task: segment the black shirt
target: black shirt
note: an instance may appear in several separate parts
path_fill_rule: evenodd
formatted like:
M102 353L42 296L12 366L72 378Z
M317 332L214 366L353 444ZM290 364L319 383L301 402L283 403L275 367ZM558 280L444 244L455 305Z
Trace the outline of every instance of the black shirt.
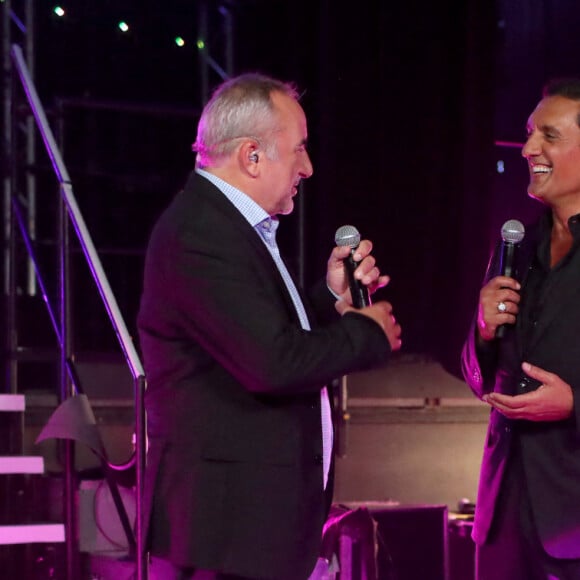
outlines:
M521 293L520 313L518 317L517 330L523 354L522 360L527 360L528 346L533 342L538 320L541 316L543 309L558 286L570 283L570 274L580 267L580 214L573 216L569 219L568 224L574 240L572 248L558 263L551 267L551 244L552 216L550 212L543 217L540 224L540 240L533 260L524 282Z

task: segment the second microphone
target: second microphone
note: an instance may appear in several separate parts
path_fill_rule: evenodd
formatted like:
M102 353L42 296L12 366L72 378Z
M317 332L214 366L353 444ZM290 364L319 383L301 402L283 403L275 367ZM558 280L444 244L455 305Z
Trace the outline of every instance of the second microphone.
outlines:
M355 278L354 273L358 265L353 256L360 242L361 237L356 227L349 225L343 225L336 230L335 237L335 243L339 246L347 246L351 248L350 254L344 261L351 293L353 306L360 308L371 305L368 289L361 281Z

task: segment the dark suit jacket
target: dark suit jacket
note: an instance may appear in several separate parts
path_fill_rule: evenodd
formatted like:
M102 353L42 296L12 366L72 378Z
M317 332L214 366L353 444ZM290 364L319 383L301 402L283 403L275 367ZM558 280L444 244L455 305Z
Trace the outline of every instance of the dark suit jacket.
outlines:
M543 546L550 555L560 558L580 558L580 440L578 428L580 416L577 402L580 395L580 251L576 250L561 282L550 290L549 298L537 322L537 330L534 341L527 346L526 361L558 375L572 386L575 403L573 415L569 420L550 422L511 421L495 410L491 412L480 477L473 537L476 542L484 543L487 538L505 466L510 457L510 448L515 428L519 437L525 478L533 514ZM519 317L515 327L508 327L505 336L482 350L476 347L474 322L462 356L464 375L473 392L479 397L494 390L513 395L523 391L517 385L525 375L521 369L523 360L521 322ZM526 275L541 239L550 234L551 216L545 215L526 235L518 252L516 269L520 272L522 304L526 299ZM497 249L486 275L486 282L498 273L498 253Z
M284 283L261 238L225 196L203 177L193 174L183 192L179 193L154 227L147 253L142 301L138 321L148 383L146 405L150 443L146 481L146 524L151 522L152 551L177 563L253 577L295 580L307 577L316 560L326 511L322 480L322 451L320 417L320 388L337 376L386 361L391 349L380 327L368 318L355 313L339 317L334 310L334 297L321 285L309 300L304 298L312 323L312 332L303 331Z

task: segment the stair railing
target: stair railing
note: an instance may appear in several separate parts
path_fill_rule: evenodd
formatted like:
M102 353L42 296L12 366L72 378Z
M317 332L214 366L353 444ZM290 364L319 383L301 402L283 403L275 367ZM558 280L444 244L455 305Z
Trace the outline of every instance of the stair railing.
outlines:
M143 401L146 385L145 372L119 308L84 220L75 198L70 178L27 67L20 47L13 44L11 52L12 61L17 72L59 184L60 192L68 217L74 229L91 273L120 344L134 381L135 417L136 497L135 550L136 576L137 580L147 580L148 576L142 531L142 504L146 449L145 411ZM66 352L62 352L61 357L65 371L61 375L63 382L69 380L67 375L70 358ZM66 349L66 340L65 333L61 327L61 333L57 333L61 350ZM74 491L69 483L65 488L67 504L71 504ZM75 524L67 518L67 543L72 542L71 531ZM70 483L73 461L67 461L67 477ZM61 287L60 298L62 302L66 300L65 291ZM66 304L62 303L60 313L67 311ZM61 255L65 254L68 248L60 248ZM66 246L67 237L63 235L62 243ZM68 390L64 385L60 392L64 393ZM61 284L67 284L67 280L61 280ZM61 326L68 324L61 320Z

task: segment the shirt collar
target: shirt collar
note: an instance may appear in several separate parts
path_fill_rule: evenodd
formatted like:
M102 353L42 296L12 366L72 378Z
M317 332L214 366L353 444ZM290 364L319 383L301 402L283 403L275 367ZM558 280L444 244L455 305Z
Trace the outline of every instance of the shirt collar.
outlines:
M550 271L550 256L551 234L553 223L553 217L552 212L548 210L540 218L539 224L540 228L540 235L536 251L536 260L545 270ZM580 244L580 214L572 215L568 220L568 226L573 238L573 246L569 255L575 252ZM561 263L566 263L568 258Z
M576 244L580 239L580 214L575 215L570 217L568 221L568 225Z
M213 174L202 169L196 168L195 172L209 181L219 189L244 217L253 228L266 220L270 220L270 223L277 223L277 219L271 218L267 212L245 193Z
M549 237L550 235L553 224L553 216L551 211L546 211L540 219L540 226L543 237ZM568 219L568 226L569 228L575 243L580 242L580 214L575 214Z

